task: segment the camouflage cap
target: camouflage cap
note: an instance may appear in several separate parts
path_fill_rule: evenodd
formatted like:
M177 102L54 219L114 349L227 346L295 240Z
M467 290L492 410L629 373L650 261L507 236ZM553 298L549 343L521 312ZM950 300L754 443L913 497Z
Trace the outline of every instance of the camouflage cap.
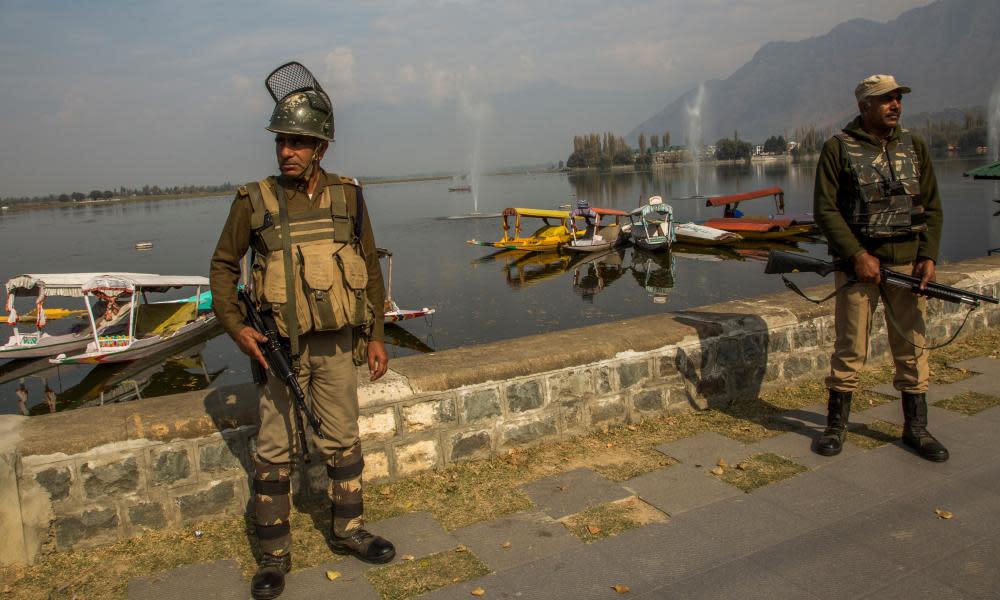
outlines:
M866 98L881 96L897 90L902 94L911 93L911 88L899 84L892 75L880 74L875 74L864 79L859 83L855 89L855 95L858 102Z

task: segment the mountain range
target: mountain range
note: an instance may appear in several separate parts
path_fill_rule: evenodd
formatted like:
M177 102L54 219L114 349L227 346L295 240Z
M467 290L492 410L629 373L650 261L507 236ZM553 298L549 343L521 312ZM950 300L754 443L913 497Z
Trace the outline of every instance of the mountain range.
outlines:
M824 35L794 42L780 41L767 43L746 63L726 79L706 81L701 110L703 141L709 143L738 131L740 139L762 141L770 135L787 134L798 126L840 127L857 113L853 90L858 81L873 73L889 73L914 90L904 101L903 123L907 115L944 109L987 105L1000 76L1000 36L997 28L1000 21L1000 0L939 0L908 11L886 24L860 18L843 22ZM689 108L694 104L698 88L687 91L631 131L626 138L634 143L640 132L649 135L670 131L673 143L685 143Z

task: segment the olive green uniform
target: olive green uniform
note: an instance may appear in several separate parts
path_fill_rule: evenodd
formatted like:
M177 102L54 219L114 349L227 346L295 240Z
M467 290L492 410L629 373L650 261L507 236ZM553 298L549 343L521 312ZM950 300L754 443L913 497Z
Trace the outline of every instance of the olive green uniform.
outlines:
M314 331L306 326L299 338L299 382L307 397L307 403L320 419L325 440L312 435L313 445L325 460L330 481L328 491L332 506L333 534L344 538L362 526L361 474L364 464L359 441L357 383L353 352L356 330L348 325L332 331ZM260 389L259 409L261 421L256 447L254 484L256 529L262 552L272 555L285 555L290 549L289 510L290 476L297 435L293 401L283 382L271 375ZM250 195L243 188L234 200L211 262L210 276L214 310L227 333L233 335L245 326L236 291L241 272L240 262L251 246L254 211ZM358 219L357 211L360 188L356 181L320 171L313 198L306 193L304 182L277 178L264 183L279 184L284 191L288 217L321 214L320 205L325 189L343 189L351 230ZM360 237L357 249L363 259L367 277L364 295L374 314L370 338L381 342L384 336L384 287L373 234L366 208L362 205ZM265 276L263 281L254 276L257 296L287 294L283 278ZM318 218L314 226L301 219L289 229L295 236L297 226L332 229L328 216ZM308 324L310 307L300 300L296 311L305 313ZM306 246L292 246L299 254L298 260L313 260L301 254ZM327 254L325 272L333 268L334 258ZM279 330L284 334L289 327L278 317Z
M827 239L831 255L838 259L849 260L864 250L879 259L883 266L909 273L913 263L921 258L937 261L943 218L940 197L927 146L920 137L912 136L912 156L904 159L898 151L902 137L911 135L897 126L885 144L864 130L859 116L842 131L856 147L893 157L898 166L913 167L917 176L915 186L919 187L918 211L923 230L882 237L867 236L863 229L851 224L849 210L862 194L844 142L835 136L825 143L817 167L814 192L814 213L817 224ZM867 359L871 322L880 297L888 304L887 313L892 321L888 327L888 337L896 368L894 386L903 392L920 393L928 389L928 351L913 347L925 345L926 300L905 290L857 282L846 285L848 277L838 273L835 316L836 342L826 383L829 389L840 392L853 392L858 386L857 372ZM898 165L898 161L912 161L913 165Z

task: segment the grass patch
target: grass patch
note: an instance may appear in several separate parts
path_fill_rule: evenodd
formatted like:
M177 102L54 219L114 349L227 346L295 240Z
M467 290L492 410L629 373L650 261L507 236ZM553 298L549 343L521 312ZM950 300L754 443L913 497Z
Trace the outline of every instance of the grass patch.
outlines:
M853 412L862 412L869 409L898 400L892 397L866 390L861 390L853 394L851 407Z
M991 408L1000 404L1000 397L982 394L975 392L968 391L953 397L936 402L934 405L944 409L962 413L969 415L973 415L986 409Z
M865 449L874 449L901 439L903 426L879 420L875 420L870 423L852 427L847 433L846 439L855 445Z
M790 460L772 453L764 453L747 458L734 467L725 468L719 478L723 481L732 485L748 493L775 482L791 477L807 470L807 468Z
M379 593L383 600L405 600L442 587L488 574L491 570L469 551L462 546L457 549L446 551L409 561L401 561L389 566L372 569L366 573L366 578Z
M587 543L617 535L625 531L654 522L663 522L668 519L665 514L648 504L635 498L623 501L607 503L595 506L575 515L571 515L562 519L563 524L571 533Z

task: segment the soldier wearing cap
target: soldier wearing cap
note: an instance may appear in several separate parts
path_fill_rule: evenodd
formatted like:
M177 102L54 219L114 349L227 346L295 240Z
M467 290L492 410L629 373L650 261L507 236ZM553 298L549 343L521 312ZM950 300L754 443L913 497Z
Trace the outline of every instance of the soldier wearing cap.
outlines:
M824 144L817 168L814 192L814 218L827 239L831 255L852 264L856 278L837 272L835 316L836 341L826 385L829 391L827 427L814 448L817 453L830 457L842 451L853 393L858 387L858 370L866 362L873 316L880 298L884 301L889 343L895 366L894 387L901 392L904 417L903 442L924 458L938 463L948 460L948 450L927 431L928 351L926 347L926 299L894 286L880 286L880 267L913 274L925 283L934 279L943 219L940 197L926 142L899 126L903 95L912 92L889 75L873 75L858 83L855 94L860 115Z
M324 459L329 479L327 491L331 504L331 549L338 554L350 554L368 562L385 563L396 555L392 543L363 529L362 472L364 464L359 438L356 365L367 363L373 381L386 373L388 360L383 340L383 282L372 230L359 182L327 172L319 165L334 135L332 103L306 68L297 63L287 63L268 76L267 87L276 102L267 130L273 132L279 174L240 187L212 258L210 275L214 309L222 326L243 352L250 356L260 388L259 409L261 423L255 453L253 517L262 559L250 587L254 599L274 599L284 590L284 575L290 570L290 477L293 459L299 452L293 402L283 381L267 372L267 364L257 344L267 339L244 323L237 296L241 259L250 251L250 289L261 310L271 312L297 367L299 384L306 392L308 405L321 421L323 437L312 436L313 444Z

